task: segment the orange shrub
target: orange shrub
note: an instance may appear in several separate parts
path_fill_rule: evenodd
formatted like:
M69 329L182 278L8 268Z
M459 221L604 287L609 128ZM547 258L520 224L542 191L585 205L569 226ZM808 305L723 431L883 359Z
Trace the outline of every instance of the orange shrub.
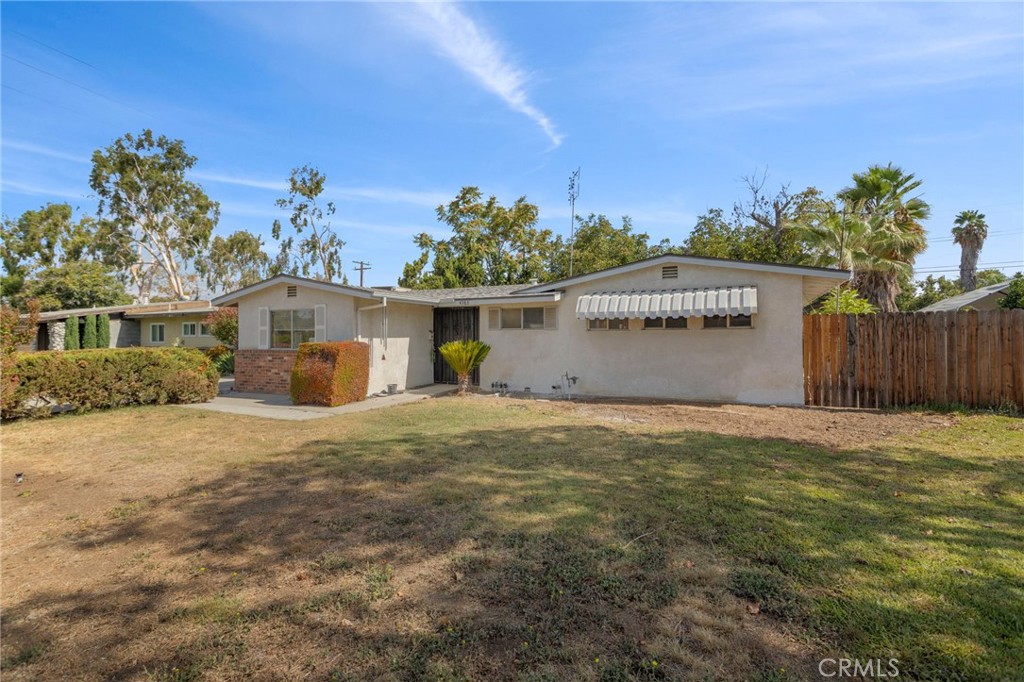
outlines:
M306 404L336 406L365 399L368 387L369 363L369 346L364 343L351 341L347 342L308 343L300 344L292 371L290 385L290 394L293 404Z

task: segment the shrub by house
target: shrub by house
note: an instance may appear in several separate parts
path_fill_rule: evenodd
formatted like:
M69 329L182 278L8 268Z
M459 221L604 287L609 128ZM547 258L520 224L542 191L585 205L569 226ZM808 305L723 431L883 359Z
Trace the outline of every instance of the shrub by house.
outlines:
M292 403L332 406L363 400L367 394L369 378L369 347L366 343L350 342L300 343L291 376L290 392Z
M45 417L50 415L54 406L69 408L76 412L132 405L205 402L216 396L219 376L211 360L199 350L187 348L136 348L100 349L54 353L28 353L15 355L13 389L5 392L0 414L5 419L27 416Z

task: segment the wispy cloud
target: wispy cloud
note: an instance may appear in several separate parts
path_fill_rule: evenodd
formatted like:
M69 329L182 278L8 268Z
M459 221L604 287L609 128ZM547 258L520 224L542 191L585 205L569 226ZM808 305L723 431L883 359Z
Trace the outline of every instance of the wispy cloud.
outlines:
M435 191L414 190L391 187L332 187L328 184L325 190L325 198L336 202L353 200L386 203L408 204L433 208L454 196L454 192L446 193ZM288 183L279 181L215 172L197 172L192 176L201 181L274 191L278 193L288 192Z
M482 26L469 17L457 5L445 3L414 3L402 17L409 26L432 45L434 49L470 75L482 86L499 97L513 110L526 116L539 126L555 147L560 145L563 138L550 118L530 102L526 87L528 75L507 56L501 44Z
M17 194L27 196L35 196L56 197L68 199L79 199L89 197L88 191L84 189L80 190L66 187L46 186L20 182L11 180L4 178L2 182L2 191L8 193Z
M87 157L73 154L43 146L27 142L6 138L2 138L2 145L3 147L32 154L69 161L81 164L89 164L91 160Z

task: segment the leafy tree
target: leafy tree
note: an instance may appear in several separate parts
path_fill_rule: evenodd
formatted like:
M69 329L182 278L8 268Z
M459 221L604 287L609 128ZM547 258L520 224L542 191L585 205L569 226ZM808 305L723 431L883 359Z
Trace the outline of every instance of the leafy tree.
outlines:
M537 229L538 208L521 196L509 207L502 206L493 195L485 200L478 187L464 187L451 203L437 207L437 220L452 227L452 236L446 240L435 240L424 232L413 239L422 252L419 258L405 266L399 285L413 288L458 287L523 283L546 276L546 263L550 260L551 231ZM433 272L426 273L427 264L432 265Z
M272 237L280 242L280 251L275 270L291 274L299 274L330 282L341 276L342 272L341 254L344 243L332 229L331 218L335 213L335 205L330 201L322 208L318 200L324 189L326 178L316 167L307 165L293 170L289 179L289 196L276 201L277 207L291 211L289 221L295 234L282 239L282 224L278 219L273 222Z
M858 238L853 244L855 285L862 295L883 312L895 312L901 274L912 270L915 258L926 248L925 230L921 224L930 214L930 207L924 200L910 194L920 188L922 181L889 163L886 167L872 165L866 172L853 174L853 185L842 190L837 197L844 202L844 215L848 212L853 214L855 221L864 223L857 228Z
M65 350L77 350L80 348L79 335L79 324L78 317L74 316L70 316L65 321L65 329L64 346Z
M95 229L94 221L88 217L76 222L72 220L73 211L70 205L65 203L58 204L50 203L37 210L26 211L16 220L4 218L0 227L0 258L5 272L2 283L2 295L10 300L20 294L26 280L42 268L78 261L94 251L92 234Z
M211 313L204 319L203 323L207 325L210 333L222 343L230 348L234 348L237 346L238 334L238 313L237 308L220 308Z
M96 316L93 314L88 314L84 316L84 322L83 331L81 339L81 347L84 349L95 349L97 346L97 339Z
M961 246L960 277L960 285L964 292L972 291L977 287L976 274L978 258L988 232L988 226L985 219L985 215L976 210L966 210L960 212L955 218L952 232L955 242Z
M779 255L771 231L758 225L743 225L726 221L722 209L714 208L698 218L696 224L682 244L681 249L686 255L752 261L779 262ZM788 240L792 238L788 234L783 237Z
M219 204L211 200L199 185L185 178L198 160L187 153L183 141L155 135L148 128L137 136L128 133L105 149L93 152L90 185L99 198L100 228L96 237L108 262L128 272L140 300L150 298L156 274L161 272L176 299L190 298L183 275L191 261L204 251L219 217Z
M29 299L39 299L42 311L73 308L85 308L127 304L131 302L131 297L127 294L121 281L111 274L108 268L101 263L92 261L77 261L43 269L31 280L26 283L21 294L12 300L23 302Z
M873 314L878 311L872 304L860 296L855 289L844 287L836 287L811 311L811 314Z
M915 293L907 299L898 299L900 311L915 311L951 297L961 294L963 290L958 281L949 279L944 276L935 277L930 274L926 279L912 284Z
M761 242L757 248L759 254L757 258L741 258L745 260L759 260L767 262L792 263L798 262L802 255L799 239L794 235L794 228L806 222L809 217L820 212L823 199L820 191L811 186L798 193L791 193L788 184L784 185L773 195L764 191L768 176L766 170L760 177L756 174L743 178L749 193L749 197L736 203L732 206L736 226L744 225L743 237ZM773 248L768 248L763 242L765 236L771 240Z
M627 216L622 216L622 227L617 229L605 215L591 214L585 218L578 216L573 249L573 275L580 275L636 261L652 255L648 233L633 232L632 220ZM552 256L549 272L551 279L561 279L569 276L569 263L570 257L568 241L559 236L553 242L551 250Z
M468 389L472 372L483 363L490 350L490 346L477 340L457 340L446 343L439 347L438 351L456 374L458 382L458 395L464 395Z
M97 316L97 333L96 346L99 348L110 348L110 320L108 314L101 314Z
M998 301L998 305L1002 308L1007 309L1015 309L1024 308L1024 274L1018 272L1013 277L1004 296Z
M1005 275L1002 271L995 269L985 269L977 272L976 279L976 283L978 288L1001 283L1011 279Z
M218 236L213 237L207 257L197 263L198 270L203 277L208 288L215 290L228 291L248 286L267 278L271 264L270 259L263 250L263 241L259 236L246 231L237 231L225 238Z

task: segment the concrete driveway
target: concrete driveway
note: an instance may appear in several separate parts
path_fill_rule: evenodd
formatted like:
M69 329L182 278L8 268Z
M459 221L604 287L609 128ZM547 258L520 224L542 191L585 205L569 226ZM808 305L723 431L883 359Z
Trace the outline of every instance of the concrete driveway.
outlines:
M221 381L221 393L210 402L179 406L184 408L212 411L282 420L309 420L391 407L452 393L455 389L453 385L438 384L412 389L394 395L369 397L365 400L336 407L324 407L305 405L293 405L287 395L247 393L238 393L231 390L232 380L226 379Z

